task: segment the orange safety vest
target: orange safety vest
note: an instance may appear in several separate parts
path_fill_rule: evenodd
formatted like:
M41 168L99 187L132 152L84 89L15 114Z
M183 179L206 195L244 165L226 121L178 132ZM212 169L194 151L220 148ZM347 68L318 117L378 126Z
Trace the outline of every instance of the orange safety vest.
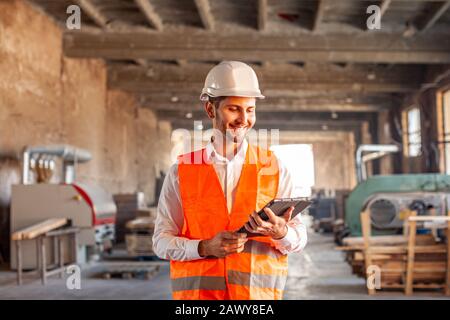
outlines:
M206 150L199 150L179 157L178 173L181 198L184 216L184 224L180 236L190 239L210 239L223 230L235 231L248 221L249 216L254 210L258 210L276 196L279 177L277 160L271 152L249 145L239 181L231 214L228 211L224 194L213 166L205 162ZM205 258L189 261L171 261L171 275L173 299L236 299L240 300L255 299L282 299L283 292L287 276L287 256L282 254L274 246L270 237L253 237L245 244L243 252L229 255L223 258Z

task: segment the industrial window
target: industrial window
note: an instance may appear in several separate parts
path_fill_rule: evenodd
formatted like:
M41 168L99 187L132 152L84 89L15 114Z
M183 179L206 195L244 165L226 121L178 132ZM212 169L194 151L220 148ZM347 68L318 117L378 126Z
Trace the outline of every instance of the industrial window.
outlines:
M307 197L311 196L311 188L315 185L314 163L314 159L312 145L306 144L287 144L283 145L272 145L270 148L285 166L291 175L294 189L293 194L294 197Z
M446 174L450 174L450 90L448 90L443 93L442 98L442 104L443 126L443 135L444 145L445 165L445 172Z
M407 156L412 157L416 157L421 155L421 148L422 144L421 137L421 130L420 111L418 107L414 107L407 110L404 114L404 127L406 130L404 137L404 145Z

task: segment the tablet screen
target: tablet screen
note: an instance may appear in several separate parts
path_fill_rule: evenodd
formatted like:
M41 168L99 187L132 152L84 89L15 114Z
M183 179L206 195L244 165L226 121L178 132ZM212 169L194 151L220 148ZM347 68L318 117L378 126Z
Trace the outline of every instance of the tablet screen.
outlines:
M283 198L281 199L274 199L269 202L264 208L269 208L273 211L276 216L282 216L286 210L290 207L294 207L294 211L292 212L291 219L303 211L312 203L304 198ZM238 231L240 233L246 233L249 235L256 236L260 234L249 233L243 225ZM263 209L261 209L258 213L261 218L266 221L269 219Z

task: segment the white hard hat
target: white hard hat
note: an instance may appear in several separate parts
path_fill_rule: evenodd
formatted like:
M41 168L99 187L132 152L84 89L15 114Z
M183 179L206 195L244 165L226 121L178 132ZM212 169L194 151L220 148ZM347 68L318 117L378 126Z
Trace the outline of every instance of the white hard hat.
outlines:
M247 97L264 98L260 91L257 76L253 69L248 65L242 62L234 61L223 61L211 69L208 74L205 81L204 87L200 96L200 100L204 101L208 101L208 97L232 96Z

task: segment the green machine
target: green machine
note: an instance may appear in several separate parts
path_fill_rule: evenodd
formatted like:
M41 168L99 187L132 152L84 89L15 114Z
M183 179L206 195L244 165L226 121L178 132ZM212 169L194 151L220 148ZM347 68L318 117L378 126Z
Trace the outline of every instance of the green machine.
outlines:
M440 174L397 174L393 175L385 175L371 176L360 182L350 194L345 203L345 223L350 236L361 236L361 229L360 214L362 210L368 209L371 217L372 229L373 234L395 234L400 232L403 224L402 211L406 209L417 211L419 215L427 215L432 208L435 215L445 215L450 205L450 175Z

